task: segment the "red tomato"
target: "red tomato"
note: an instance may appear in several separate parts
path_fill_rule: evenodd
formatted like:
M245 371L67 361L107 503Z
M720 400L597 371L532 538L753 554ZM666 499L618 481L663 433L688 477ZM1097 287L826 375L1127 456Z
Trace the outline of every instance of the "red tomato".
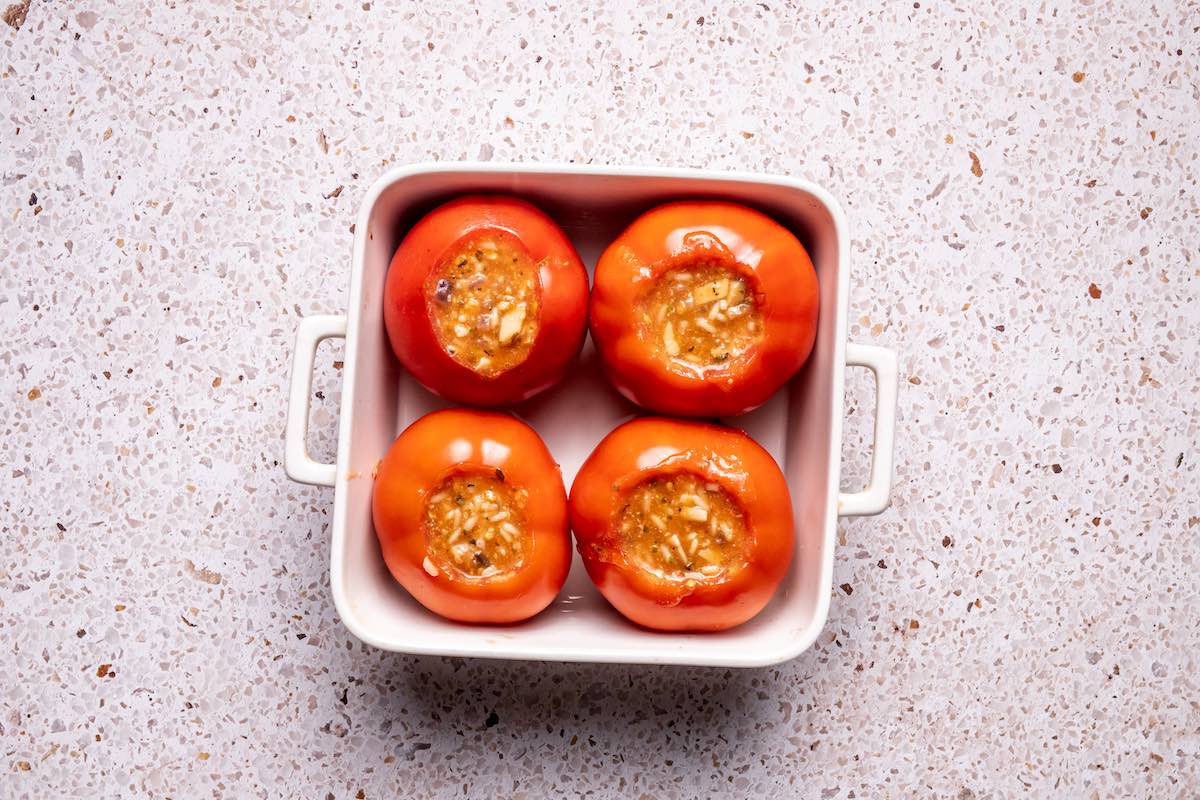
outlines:
M403 239L391 263L385 287L384 318L392 348L405 368L427 388L454 401L478 405L510 404L527 398L560 380L582 347L586 331L587 275L581 260L562 230L547 215L523 200L502 196L469 196L442 205L420 220Z
M608 601L627 618L646 627L663 630L715 631L738 625L753 617L767 604L789 568L793 552L792 506L786 481L772 457L747 435L731 428L662 418L638 418L617 428L600 443L581 468L570 492L571 523L588 575Z
M559 468L538 435L527 425L506 414L459 409L435 411L414 422L398 437L379 467L373 490L373 518L385 561L392 575L425 607L446 618L466 622L509 623L532 617L552 602L566 579L571 559L566 496Z
M818 281L808 253L792 233L762 213L730 202L676 202L655 208L636 219L603 253L596 266L590 309L591 332L609 378L624 395L636 403L659 412L687 416L721 416L741 413L761 405L804 364L813 346L818 312Z

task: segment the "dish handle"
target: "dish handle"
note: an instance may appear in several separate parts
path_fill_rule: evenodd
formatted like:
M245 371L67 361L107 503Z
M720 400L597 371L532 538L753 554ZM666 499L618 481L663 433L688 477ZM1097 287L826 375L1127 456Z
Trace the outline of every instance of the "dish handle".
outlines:
M344 315L313 315L302 318L298 329L292 365L285 439L285 469L289 477L297 482L325 486L333 486L336 478L336 464L321 463L311 458L307 446L308 421L312 391L314 359L318 345L327 338L345 338L348 318Z
M889 506L891 497L898 386L898 365L895 351L879 346L847 343L845 357L847 366L865 367L874 374L876 385L874 440L870 478L867 487L857 492L840 492L838 498L838 512L840 516L866 516L879 514Z

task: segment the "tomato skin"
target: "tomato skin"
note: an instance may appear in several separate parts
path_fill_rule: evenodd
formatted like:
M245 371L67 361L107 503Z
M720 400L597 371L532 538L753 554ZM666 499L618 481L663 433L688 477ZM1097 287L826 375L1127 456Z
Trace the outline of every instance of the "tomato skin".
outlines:
M805 363L814 344L819 304L819 285L811 260L801 243L790 231L760 212L733 203L684 201L659 206L638 217L602 254L596 266L590 305L590 329L610 381L631 401L657 412L683 416L724 416L742 413L761 405ZM663 356L638 334L636 315L642 298L664 271L692 262L699 255L745 275L754 292L763 323L762 339L752 350L748 360L702 377L669 369Z
M372 499L374 524L385 562L394 578L422 605L447 619L477 623L512 623L536 615L554 600L566 579L571 559L566 494L559 469L540 437L527 425L507 414L461 409L434 411L411 424L396 440L377 470ZM426 499L447 475L463 471L489 474L501 469L505 481L528 491L525 522L532 535L532 549L521 569L510 575L483 579L454 578L444 572L432 577L423 566L427 553L423 517Z
M741 431L710 424L646 416L625 423L603 439L578 472L569 496L571 523L588 575L606 599L625 617L647 628L670 631L714 631L730 628L749 620L765 607L789 569L794 549L792 506L786 480L771 455ZM625 493L645 479L680 471L694 472L718 484L740 503L754 546L748 566L713 583L703 582L690 589L682 582L663 579L631 563L621 552L614 524Z
M548 216L524 200L500 195L477 195L459 198L436 208L422 219L408 232L391 260L385 287L384 319L392 349L407 371L430 390L456 402L475 405L505 405L521 401L559 382L581 350L586 332L588 285L586 269L566 235ZM450 357L439 342L430 319L425 294L426 280L460 242L488 232L507 233L523 245L538 268L541 297L538 335L525 361L497 376L485 377Z

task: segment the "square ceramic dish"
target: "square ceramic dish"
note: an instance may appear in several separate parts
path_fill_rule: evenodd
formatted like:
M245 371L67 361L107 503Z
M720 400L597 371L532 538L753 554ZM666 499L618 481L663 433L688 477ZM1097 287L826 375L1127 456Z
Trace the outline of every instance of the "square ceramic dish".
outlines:
M476 164L426 164L395 169L382 176L367 193L357 220L347 314L304 318L296 341L286 439L286 470L297 481L335 487L331 563L331 591L342 621L358 639L388 651L473 657L751 667L783 662L808 648L824 625L830 600L837 516L876 514L888 506L890 494L897 383L896 357L889 349L845 343L848 276L848 239L842 210L829 193L816 185L786 177L650 168ZM705 634L656 633L634 626L611 609L590 583L577 556L559 599L536 618L519 625L484 627L451 623L423 609L392 579L383 562L371 520L372 471L399 432L422 414L445 405L403 372L390 349L383 325L382 298L389 261L410 225L440 202L471 192L511 193L533 201L564 227L590 271L603 247L640 213L665 201L687 198L722 198L759 208L790 228L809 250L821 285L821 310L814 352L801 372L763 408L727 421L754 436L777 460L789 481L795 512L797 547L793 566L770 605L749 623L725 632ZM604 381L590 342L567 381L514 409L535 427L559 462L568 490L579 466L602 437L636 411ZM875 440L869 486L862 492L839 493L844 369L846 365L869 367L876 376ZM306 439L314 354L321 339L346 337L337 464L318 464L307 454Z

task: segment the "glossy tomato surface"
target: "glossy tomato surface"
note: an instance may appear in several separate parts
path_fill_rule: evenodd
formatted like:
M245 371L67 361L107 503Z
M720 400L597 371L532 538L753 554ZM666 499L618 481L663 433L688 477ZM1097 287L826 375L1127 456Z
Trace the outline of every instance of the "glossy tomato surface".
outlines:
M785 478L769 453L745 434L734 429L702 423L649 417L626 422L603 439L578 472L570 494L571 524L589 576L607 600L628 619L648 628L676 631L716 631L744 623L763 609L788 571L793 553L793 526L791 501ZM682 474L695 476L721 489L740 506L748 534L745 564L712 580L682 580L645 569L627 555L628 541L617 520L632 491L649 479Z
M507 196L483 195L462 197L438 207L419 221L404 238L391 262L385 287L384 318L392 349L407 371L430 390L457 402L478 405L501 405L519 402L558 382L580 352L586 333L588 284L586 271L576 251L560 228L545 214L526 201ZM434 328L430 276L445 266L466 243L490 235L523 252L535 264L537 293L540 298L536 337L525 360L497 375L484 375L448 355Z
M659 412L684 416L723 416L741 413L761 405L804 364L814 344L819 302L818 282L811 260L799 240L784 227L760 212L730 202L675 202L652 209L635 220L604 252L597 263L590 303L590 328L608 376L615 386L634 403ZM686 269L697 263L720 265L744 280L761 316L761 335L745 354L726 363L694 369L667 357L640 328L640 316L646 296L666 271Z
M384 559L393 577L423 606L446 618L463 622L510 623L535 615L553 601L566 578L571 561L566 496L559 468L539 436L529 426L506 414L462 409L435 411L412 423L396 440L379 467L373 488L373 518ZM485 578L465 576L440 561L433 564L424 515L431 496L450 477L475 475L498 479L526 495L523 523L532 542L522 567L509 573Z

